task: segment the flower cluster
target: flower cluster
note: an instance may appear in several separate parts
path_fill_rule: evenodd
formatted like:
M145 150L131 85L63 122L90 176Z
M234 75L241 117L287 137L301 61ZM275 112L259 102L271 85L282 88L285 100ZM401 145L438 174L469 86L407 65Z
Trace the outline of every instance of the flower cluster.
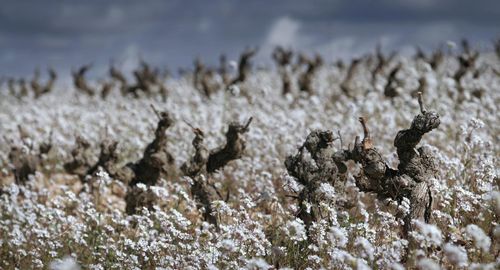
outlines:
M490 67L477 76L472 71L460 75L459 84L453 78L461 66L455 55L446 55L437 69L421 58L397 56L373 76L368 76L376 67L375 59L363 59L351 69L341 65L324 64L312 73L309 93L297 93L292 87L284 97L280 89L281 77L276 71L258 70L229 91L217 91L206 97L193 87L190 76L167 80L167 98L131 98L112 92L106 100L72 93L59 84L52 92L35 99L17 98L0 91L0 222L0 269L305 269L402 269L407 268L430 269L498 269L500 246L499 135L498 108L500 97L500 78L493 72L500 70L500 62L488 53L481 53L475 64ZM375 146L387 164L397 168L393 131L407 128L418 108L411 94L417 90L425 92L425 101L441 115L441 125L421 142L436 158L436 175L426 180L432 195L432 212L428 223L413 219L414 230L405 236L403 218L411 211L408 199L379 198L370 192L363 192L355 185L360 169L355 163L346 163L347 173L333 183L321 178L313 192L320 202L313 206L307 199L298 207L297 198L305 186L287 173L284 163L287 156L295 154L311 131L319 129L334 130L331 147L344 150L362 132L357 116L367 117ZM137 161L153 138L157 121L151 106L168 111L175 123L165 131L167 148L174 159L172 168L178 168L192 156L192 126L203 130L207 149L213 149L225 143L224 133L228 123L253 118L252 126L245 135L246 147L243 155L205 178L208 190L214 193L210 205L218 226L204 221L203 208L191 194L190 183L179 171L169 171L168 179L159 179L153 186L135 185L146 203L132 214L127 214L125 199L129 185L100 169L83 178L65 172L64 165L72 156L76 135L88 141L88 161L94 165L100 153L99 146L104 139L117 140L118 166ZM24 183L16 183L10 153L13 145L24 145L21 151L28 152L43 145L51 133L53 147L40 156L36 172ZM317 215L310 225L297 217L297 212L309 210ZM313 166L318 164L305 152L302 158ZM388 88L384 90L391 69L396 71ZM297 75L290 71L291 80Z

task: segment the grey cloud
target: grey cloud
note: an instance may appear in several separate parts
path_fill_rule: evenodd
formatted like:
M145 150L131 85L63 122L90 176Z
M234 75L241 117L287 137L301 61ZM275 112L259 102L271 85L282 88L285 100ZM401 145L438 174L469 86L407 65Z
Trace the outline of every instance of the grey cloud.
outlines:
M414 43L429 47L435 46L441 41L466 37L474 41L488 41L497 36L500 23L500 2L492 0L473 1L431 0L331 1L324 0L310 1L242 1L219 0L211 1L135 1L131 0L111 1L88 0L84 1L27 0L23 1L0 1L0 74L24 74L32 71L35 66L53 65L64 70L85 62L93 62L106 66L110 58L119 58L133 47L137 53L153 63L174 67L191 65L193 58L198 55L210 62L215 62L221 52L225 52L231 57L236 57L238 52L248 45L259 45L264 48L260 54L267 54L270 46L270 34L278 21L285 17L296 23L297 27L286 42L306 50L316 50L333 55L336 49L339 55L349 42L354 42L356 50L362 50L360 43L370 44L381 38L390 40L389 44L395 48L402 47ZM262 60L269 55L261 55Z

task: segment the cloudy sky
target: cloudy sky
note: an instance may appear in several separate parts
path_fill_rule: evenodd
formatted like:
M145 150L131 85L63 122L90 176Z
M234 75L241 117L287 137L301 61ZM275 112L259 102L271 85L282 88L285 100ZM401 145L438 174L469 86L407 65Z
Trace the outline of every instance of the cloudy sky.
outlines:
M236 1L224 0L202 1L141 1L131 0L111 1L97 0L75 1L36 0L10 1L0 0L0 75L10 76L31 73L35 67L55 66L58 70L67 70L80 64L91 63L102 69L113 59L124 69L134 66L139 57L160 66L168 66L172 69L191 66L194 57L199 56L206 62L215 63L221 53L226 52L230 58L236 58L239 52L247 46L260 46L259 61L263 62L267 60L272 47L279 44L311 52L319 52L329 59L357 55L372 49L377 42L381 41L385 48L408 52L417 44L425 48L434 48L449 40L457 41L464 36L482 48L488 49L493 39L500 37L500 0L393 0L305 1L301 0L283 1Z

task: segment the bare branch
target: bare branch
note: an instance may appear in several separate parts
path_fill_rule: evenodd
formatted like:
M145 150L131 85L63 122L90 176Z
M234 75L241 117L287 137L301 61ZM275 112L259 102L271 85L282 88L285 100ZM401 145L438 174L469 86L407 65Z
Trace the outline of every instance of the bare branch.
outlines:
M423 102L423 96L422 92L418 92L417 95L418 93L418 99L420 110L422 114L425 114L426 112Z
M251 123L253 119L253 117L250 117L245 125L243 130L247 131L249 127L249 126Z
M151 107L153 111L160 120L162 119L161 115L154 105L152 104L150 104L150 108Z
M338 137L340 141L340 147L341 145L340 149L343 149L343 141L340 130L338 130L337 133L339 137Z
M363 117L359 117L359 121L361 124L363 128L364 133L364 137L362 141L364 151L365 150L367 150L373 148L373 144L371 139L371 135L367 127L365 118Z

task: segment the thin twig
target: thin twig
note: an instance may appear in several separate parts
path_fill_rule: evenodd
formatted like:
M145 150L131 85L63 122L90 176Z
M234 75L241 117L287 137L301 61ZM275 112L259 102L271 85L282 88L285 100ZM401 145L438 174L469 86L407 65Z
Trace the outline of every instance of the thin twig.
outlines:
M249 126L253 119L253 117L250 117L247 122L245 126L244 127L245 132L247 129L248 131Z
M337 132L337 133L339 137L338 137L340 141L340 147L341 145L340 149L343 150L343 140L339 129Z
M218 196L221 200L224 200L224 198L217 188L214 183L209 183L207 180L208 185L213 188Z
M426 112L423 102L423 96L422 92L418 92L417 95L418 93L418 99L420 110L422 114L425 114Z
M366 121L364 117L359 117L359 120L363 127L364 135L364 137L362 141L363 147L365 150L370 149L373 147L372 141L371 139L371 135L368 128L367 129Z
M150 104L150 106L154 112L160 120L162 119L161 115L154 105L152 104Z
M191 129L195 130L196 128L191 124L185 120L182 121L185 122Z

